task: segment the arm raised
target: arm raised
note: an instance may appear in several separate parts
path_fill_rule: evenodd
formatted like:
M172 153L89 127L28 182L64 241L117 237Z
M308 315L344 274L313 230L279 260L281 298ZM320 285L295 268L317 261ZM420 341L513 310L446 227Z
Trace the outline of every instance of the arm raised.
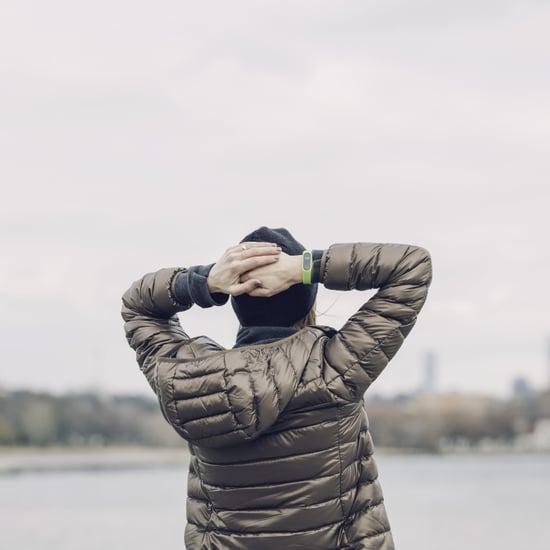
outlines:
M421 247L401 244L355 243L332 245L325 253L321 267L321 281L326 288L338 290L362 290L378 288L378 292L360 308L328 342L325 349L326 368L323 374L328 387L333 393L346 400L357 401L362 399L365 391L378 376L398 350L416 322L417 316L424 304L432 277L431 255Z
M243 285L239 280L241 275L247 271L256 267L276 262L280 252L276 245L269 243L243 243L227 249L218 262L207 266L165 268L145 275L133 283L123 296L121 310L126 338L131 348L135 350L138 364L154 391L157 392L156 358L173 355L179 348L191 339L182 329L177 314L190 308L196 303L202 307L225 304L229 294L237 294L258 286L258 281L253 280Z

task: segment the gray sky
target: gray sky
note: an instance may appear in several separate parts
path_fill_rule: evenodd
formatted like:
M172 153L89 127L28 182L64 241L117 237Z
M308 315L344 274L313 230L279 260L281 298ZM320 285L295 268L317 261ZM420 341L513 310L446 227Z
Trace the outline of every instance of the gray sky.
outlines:
M437 355L439 389L507 394L513 376L524 375L539 388L547 382L550 329L548 321L550 163L550 3L538 1L314 1L156 2L99 0L95 2L7 0L0 5L0 169L3 193L1 204L1 347L0 386L60 391L92 387L121 392L149 392L123 337L119 297L135 278L162 267L214 262L225 248L259 225L286 226L310 248L324 248L335 242L365 241L416 243L432 251L435 281L417 326L376 386L380 393L412 390L420 383L425 354L432 349ZM182 325L194 336L205 332L231 347L236 327L230 307L191 311L181 315ZM370 294L322 292L319 299L320 323L340 326Z

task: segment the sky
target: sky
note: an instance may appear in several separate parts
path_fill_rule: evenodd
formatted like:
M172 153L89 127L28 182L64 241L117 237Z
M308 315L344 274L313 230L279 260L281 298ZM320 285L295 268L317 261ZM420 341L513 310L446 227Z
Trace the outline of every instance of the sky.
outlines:
M542 1L291 1L130 1L6 0L0 6L0 239L2 254L0 270L1 387L61 392L87 390L146 394L150 391L123 336L120 297L133 281L158 268L214 263L224 251L257 226L286 227L309 248L326 248L336 242L395 242L424 246L432 255L434 275L429 297L416 326L373 389L382 394L415 391L422 383L426 356L435 353L437 390L509 395L512 379L522 375L537 389L550 381L550 325L548 319L550 168L550 4ZM237 327L230 306L203 310L197 307L179 315L182 325L191 336L206 334L232 347ZM373 292L337 292L321 289L318 301L319 323L339 327Z

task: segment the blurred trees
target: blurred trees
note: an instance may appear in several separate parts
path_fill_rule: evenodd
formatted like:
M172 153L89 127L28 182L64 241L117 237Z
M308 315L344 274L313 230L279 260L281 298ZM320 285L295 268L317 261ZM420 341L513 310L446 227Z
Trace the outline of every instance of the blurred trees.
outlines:
M472 449L479 447L514 446L517 436L533 432L537 422L543 418L550 418L550 393L542 393L505 400L475 395L453 394L433 394L404 396L388 399L367 396L367 408L372 436L377 446L390 447L398 449L415 449L436 452L445 448L449 449L461 447Z
M0 394L0 445L66 445L70 446L95 445L182 445L182 441L162 417L157 403L149 398L134 396L102 396L90 393L55 396L48 394L23 391Z
M463 394L421 394L384 398L367 394L367 407L372 435L377 447L386 447L403 450L411 449L432 452L461 448L474 449L489 445L513 446L520 436L532 433L540 419L550 418L550 390L507 400ZM92 393L71 394L56 396L50 394L24 391L0 392L0 445L39 445L95 446L112 445L179 446L185 444L163 418L157 402L150 398L138 396L103 396Z

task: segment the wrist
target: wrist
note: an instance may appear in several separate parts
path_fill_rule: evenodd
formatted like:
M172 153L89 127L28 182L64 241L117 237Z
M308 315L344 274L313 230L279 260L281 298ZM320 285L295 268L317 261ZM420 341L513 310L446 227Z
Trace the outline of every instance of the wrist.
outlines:
M216 283L215 276L212 276L212 270L210 270L210 272L207 277L207 281L206 282L208 290L211 294L224 292L223 291Z
M302 255L297 255L295 256L290 256L293 262L291 271L290 272L291 276L290 285L298 284L302 283Z
M176 281L175 286L176 296L179 301L185 303L193 303L203 308L223 305L227 302L228 298L226 294L219 292L212 291L208 283L208 277L213 264L208 265L200 265L189 267L185 273L179 275ZM212 285L212 288L217 288L217 285Z

